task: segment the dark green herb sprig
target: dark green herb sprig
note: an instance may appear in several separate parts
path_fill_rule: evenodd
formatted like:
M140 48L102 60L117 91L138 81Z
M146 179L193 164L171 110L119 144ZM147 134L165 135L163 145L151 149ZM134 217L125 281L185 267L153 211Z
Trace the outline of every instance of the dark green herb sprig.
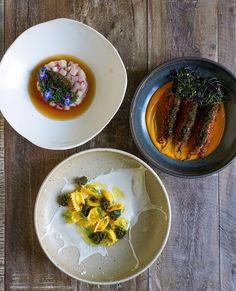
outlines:
M172 89L173 94L177 96L182 99L188 99L197 102L200 107L204 107L204 106L216 104L222 102L224 99L224 95L220 81L215 78L203 78L198 71L193 69L189 67L184 68L177 71L175 70L171 72L171 77L174 82Z
M63 105L68 106L76 101L77 97L77 96L76 92L71 92L71 82L65 77L59 73L57 72L51 71L46 69L46 67L42 67L38 73L38 84L40 91L41 91L45 101L48 102L54 102L55 104L59 104Z

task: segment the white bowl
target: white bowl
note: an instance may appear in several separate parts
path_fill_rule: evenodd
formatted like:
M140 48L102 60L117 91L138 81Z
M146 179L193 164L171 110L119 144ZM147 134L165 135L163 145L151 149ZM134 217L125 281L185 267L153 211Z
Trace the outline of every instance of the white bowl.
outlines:
M44 181L40 189L36 200L34 217L37 236L44 251L55 266L67 274L76 279L86 282L96 284L117 284L133 278L148 268L158 257L162 251L166 243L169 234L171 219L171 210L168 195L160 179L154 171L145 163L135 156L123 151L112 149L94 149L85 151L75 154L63 161L51 171ZM138 168L142 166L146 168L145 177L145 181L147 192L152 203L162 208L166 216L161 211L151 210L146 211L141 214L137 222L132 229L132 234L131 239L134 250L139 260L139 266L135 269L136 261L127 239L123 239L116 244L107 248L108 256L104 256L97 254L90 256L78 266L78 260L79 254L77 248L69 246L58 254L59 248L63 246L62 238L59 233L45 236L50 222L55 221L54 215L59 207L57 203L57 199L58 195L65 184L65 178L70 181L76 177L84 175L92 179L99 175L109 173L121 168ZM76 245L76 238L70 236L72 243ZM75 232L75 236L80 235Z
M119 108L123 100L127 84L127 74L123 63L117 51L108 40L95 30L88 26L76 21L67 19L56 19L31 27L20 35L9 48L2 59L0 67L0 108L5 118L16 131L34 144L43 148L52 149L69 149L85 143L98 134L109 122L113 117ZM87 110L81 115L74 119L61 121L49 119L40 113L31 102L28 90L28 83L31 71L39 62L48 57L55 55L64 55L72 55L81 59L90 67L94 74L96 81L96 86L95 97Z

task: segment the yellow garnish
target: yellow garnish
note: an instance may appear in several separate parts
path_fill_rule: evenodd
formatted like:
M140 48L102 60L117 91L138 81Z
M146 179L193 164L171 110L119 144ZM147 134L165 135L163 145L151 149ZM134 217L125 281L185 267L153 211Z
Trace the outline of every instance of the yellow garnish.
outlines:
M116 241L117 243L117 240L115 232L111 229L107 230L107 245L111 245L115 243Z
M100 201L101 195L92 195L94 196L87 198L89 199L86 199L88 205L90 206L97 207L95 206L100 206Z
M106 190L102 190L102 194L108 201L112 202L113 201L113 197L111 192Z
M110 212L116 210L123 210L124 208L124 204L120 203L116 203L112 205L109 209Z
M84 188L80 191L84 191L82 192L88 195L93 196L97 194L94 190L96 188L90 187L86 186L88 187L82 187Z
M70 195L70 196L74 210L77 211L79 211L80 210L82 205L85 204L85 201L83 197L82 193L77 190L73 192Z
M98 207L94 207L96 208L92 208L89 213L87 217L88 220L93 221L98 221L100 218L100 213L98 209Z
M94 225L97 221L97 220L92 221L94 220L81 219L76 223L79 225L86 228L87 227Z
M109 222L109 219L106 215L106 217L98 221L94 229L94 232L102 231L105 230L105 229L107 226Z
M71 224L76 223L81 219L80 213L75 211L67 210L63 215L64 217L67 222L67 223Z
M118 218L114 221L111 220L110 222L112 226L118 226L122 228L126 228L128 225L128 223L124 218L120 217Z

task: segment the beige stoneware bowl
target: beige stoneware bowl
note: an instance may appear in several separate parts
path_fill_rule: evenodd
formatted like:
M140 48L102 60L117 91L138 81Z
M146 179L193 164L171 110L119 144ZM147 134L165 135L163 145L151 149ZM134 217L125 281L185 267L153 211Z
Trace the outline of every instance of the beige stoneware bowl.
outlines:
M40 243L44 251L53 264L65 273L78 280L94 284L113 284L120 283L133 278L148 268L160 255L166 243L169 234L171 219L171 210L168 195L160 179L154 171L145 163L135 156L123 151L112 149L92 149L75 154L63 161L51 171L44 181L39 191L35 206L35 228ZM141 165L146 168L145 175L145 181L147 192L152 203L158 205L166 213L165 217L161 211L151 210L142 213L132 230L132 244L139 261L139 267L133 270L136 262L129 244L127 240L123 239L116 244L107 248L108 256L104 257L98 254L93 255L88 258L79 265L78 262L79 253L77 248L71 246L65 249L58 255L57 251L63 244L61 239L53 235L44 237L46 228L58 207L57 202L57 198L58 194L65 183L65 178L69 180L75 177L84 175L92 179L99 175L123 168L139 168Z

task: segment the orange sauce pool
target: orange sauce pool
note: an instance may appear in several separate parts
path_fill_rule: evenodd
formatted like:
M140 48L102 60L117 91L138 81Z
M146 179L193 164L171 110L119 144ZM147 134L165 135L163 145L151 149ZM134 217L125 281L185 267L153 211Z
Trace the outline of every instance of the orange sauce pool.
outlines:
M43 60L32 70L29 81L29 94L32 102L39 112L51 119L62 120L72 119L80 115L87 110L90 105L91 104L95 94L95 78L93 73L89 66L81 60L73 56L69 55L58 55L52 56L47 58ZM53 107L46 103L37 88L37 74L40 68L46 64L54 60L60 60L64 59L68 61L72 61L79 64L79 65L84 71L87 77L88 85L88 91L82 103L75 107L73 107L69 110L60 110Z
M160 127L161 115L165 102L165 98L168 94L172 87L173 82L168 82L156 91L151 98L147 108L146 115L146 125L151 139L154 144L160 152L166 155L171 158L181 160L187 160L185 159L191 160L198 159L200 156L190 154L190 147L187 145L181 147L181 153L177 153L175 145L172 141L168 141L165 147L159 143L158 144L157 138ZM212 134L211 141L204 156L210 155L218 146L220 142L224 132L225 124L225 111L223 103L222 103L217 114Z

